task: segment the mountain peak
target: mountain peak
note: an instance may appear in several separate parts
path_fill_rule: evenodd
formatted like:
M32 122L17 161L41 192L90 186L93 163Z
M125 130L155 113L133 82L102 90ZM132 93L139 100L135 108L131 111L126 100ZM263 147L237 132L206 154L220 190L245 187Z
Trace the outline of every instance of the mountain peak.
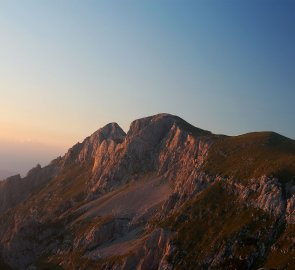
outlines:
M126 135L126 134L123 130L117 123L113 122L110 123L99 129L90 136L90 140L97 139L99 139L99 141L102 141L106 139L111 139L115 141L122 141Z
M116 143L121 143L124 139L126 135L122 128L115 122L112 122L99 129L90 136L85 139L82 143L78 143L68 150L64 157L62 162L64 166L77 162L91 162L98 148L104 140L110 140Z
M189 133L196 136L205 135L212 135L212 133L208 131L198 128L190 124L178 116L167 113L161 113L147 117L141 118L136 120L131 123L130 128L128 134L132 133L133 134L142 131L142 132L148 128L150 129L153 127L155 127L163 129L168 128L170 129L174 124L180 128L180 129Z

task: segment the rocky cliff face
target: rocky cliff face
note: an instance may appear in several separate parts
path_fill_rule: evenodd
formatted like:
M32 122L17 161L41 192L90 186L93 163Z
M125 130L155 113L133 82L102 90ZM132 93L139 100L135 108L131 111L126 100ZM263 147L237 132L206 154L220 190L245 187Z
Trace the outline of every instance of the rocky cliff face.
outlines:
M18 175L0 184L0 260L2 264L13 269L253 269L261 267L292 269L295 263L294 232L295 171L292 164L295 160L294 141L272 134L244 135L236 137L220 136L194 127L178 117L166 113L133 121L127 134L115 123L110 123L71 148L65 155L43 168L37 166L22 180ZM262 155L267 152L267 159Z

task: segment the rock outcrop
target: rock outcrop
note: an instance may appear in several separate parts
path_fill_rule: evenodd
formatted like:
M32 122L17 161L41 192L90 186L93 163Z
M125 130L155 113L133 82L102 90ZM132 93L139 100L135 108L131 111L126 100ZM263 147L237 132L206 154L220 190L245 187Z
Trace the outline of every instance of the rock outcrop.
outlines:
M22 178L18 175L10 177L5 180L0 182L0 214L4 213L8 209L13 207L20 203L24 200L31 194L38 189L44 186L58 174L59 170L59 160L61 159L57 159L53 161L48 165L43 168L39 165L29 171L26 177Z

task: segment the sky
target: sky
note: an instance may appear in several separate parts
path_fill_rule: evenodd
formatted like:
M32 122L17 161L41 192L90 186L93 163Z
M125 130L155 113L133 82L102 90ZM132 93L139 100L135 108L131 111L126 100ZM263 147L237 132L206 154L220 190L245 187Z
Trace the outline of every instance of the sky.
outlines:
M138 118L163 112L177 115L196 126L217 133L236 135L252 131L271 130L295 139L295 1L274 0L190 0L78 0L0 0L0 174L23 173L38 163L44 165L57 156L62 155L70 147L109 122L116 122L127 132L131 121Z

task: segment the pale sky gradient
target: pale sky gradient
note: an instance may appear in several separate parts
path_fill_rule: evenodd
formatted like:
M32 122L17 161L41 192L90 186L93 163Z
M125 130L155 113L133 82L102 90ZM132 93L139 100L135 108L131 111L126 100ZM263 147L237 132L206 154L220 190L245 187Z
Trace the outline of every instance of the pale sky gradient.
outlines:
M39 162L44 165L78 141L80 141L106 123L116 121L126 130L133 119L162 112L177 114L196 126L218 133L234 135L251 131L272 130L295 139L295 49L295 1L249 0L245 1L150 0L108 0L103 1L87 0L0 0L0 179L2 170L23 173Z

